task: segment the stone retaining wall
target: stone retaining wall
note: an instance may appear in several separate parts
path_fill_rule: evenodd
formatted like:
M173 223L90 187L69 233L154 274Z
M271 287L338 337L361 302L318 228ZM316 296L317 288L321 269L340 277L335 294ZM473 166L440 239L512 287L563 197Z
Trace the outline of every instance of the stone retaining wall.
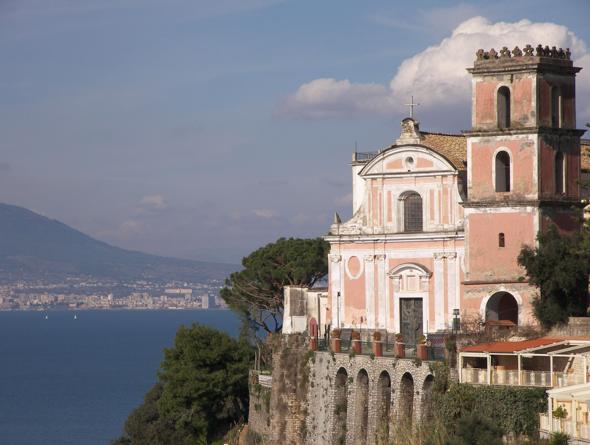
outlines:
M250 375L249 394L249 411L248 426L249 430L257 434L263 442L268 443L271 432L270 428L271 420L270 408L271 388L263 386L258 383L258 376L256 372L251 371Z
M308 396L307 437L306 444L379 444L379 435L385 441L384 434L391 437L392 426L401 422L420 422L425 412L425 405L431 406L428 399L430 393L433 376L430 362L421 362L410 359L380 358L371 358L367 356L355 356L351 357L347 354L332 354L328 352L316 352L310 364L311 370ZM346 372L346 421L344 427L337 421L344 409L338 396L337 373ZM368 378L368 393L364 386L365 373ZM390 387L381 384L389 377ZM358 401L369 403L366 407ZM389 390L389 397L383 396Z
M430 398L434 377L432 369L433 362L387 357L376 357L325 352L310 352L306 341L300 336L290 335L283 338L273 357L272 392L270 399L270 410L267 414L261 409L260 396L256 395L250 401L250 429L269 440L264 443L286 445L385 445L391 439L395 426L409 422L416 424L429 418Z

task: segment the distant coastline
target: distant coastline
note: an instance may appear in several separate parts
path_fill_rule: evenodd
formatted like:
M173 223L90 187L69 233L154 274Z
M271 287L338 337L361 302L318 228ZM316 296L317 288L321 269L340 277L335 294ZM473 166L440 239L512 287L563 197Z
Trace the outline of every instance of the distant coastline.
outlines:
M222 286L222 280L210 280L199 282L174 281L162 282L153 282L145 280L137 280L122 282L115 282L108 280L84 277L78 277L58 282L50 282L39 280L24 281L0 285L0 311L25 310L39 311L58 310L80 311L85 310L176 310L226 308L225 302L218 296Z
M158 307L148 308L126 307L120 307L106 308L102 307L98 308L77 308L77 309L57 307L51 307L49 308L0 308L0 312L73 312L71 313L80 312L114 311L139 311L143 312L152 311L227 311L231 310L227 307L202 308L194 307Z

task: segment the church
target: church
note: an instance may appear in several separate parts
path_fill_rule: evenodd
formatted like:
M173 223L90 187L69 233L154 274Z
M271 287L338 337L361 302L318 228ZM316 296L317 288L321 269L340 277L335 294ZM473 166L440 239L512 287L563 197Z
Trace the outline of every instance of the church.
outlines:
M553 225L565 233L579 230L583 213L581 182L583 174L590 166L584 154L590 150L590 141L581 139L585 131L576 129L575 77L581 69L574 66L569 50L527 45L523 49L477 50L474 63L468 70L472 78L472 128L459 134L446 134L423 131L412 115L401 122L401 132L391 145L371 153L354 153L352 159L353 217L345 222L337 214L325 238L330 243L328 289L285 289L284 334L309 331L312 336L334 328L401 333L406 344L414 344L424 334L451 330L454 319L458 318L508 326L534 324L531 304L537 290L528 284L525 271L518 265L517 258L524 245L535 246L537 233Z

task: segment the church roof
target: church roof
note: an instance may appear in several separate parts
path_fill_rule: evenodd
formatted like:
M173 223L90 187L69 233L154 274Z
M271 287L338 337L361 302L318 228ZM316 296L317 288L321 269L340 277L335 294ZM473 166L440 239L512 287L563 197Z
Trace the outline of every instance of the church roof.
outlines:
M453 134L419 131L420 142L419 143L438 153L448 159L457 170L466 170L467 154L467 144L466 137L461 134ZM590 173L590 139L581 139L581 168L582 172ZM361 162L365 162L370 160L381 152L371 152L369 153L355 153L355 161ZM397 143L387 148L396 148Z
M424 145L448 159L457 170L466 170L466 159L467 145L465 136L461 135L428 132L420 131L423 138L422 145Z
M432 149L445 157L459 170L465 170L466 166L466 153L467 147L465 135L438 133L421 131L421 134L424 138L422 144ZM581 170L584 172L590 172L590 139L581 139Z

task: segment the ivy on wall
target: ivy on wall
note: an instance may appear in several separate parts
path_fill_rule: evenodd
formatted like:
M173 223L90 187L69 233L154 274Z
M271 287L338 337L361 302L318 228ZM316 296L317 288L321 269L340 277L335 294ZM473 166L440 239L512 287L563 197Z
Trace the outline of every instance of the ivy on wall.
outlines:
M477 386L456 383L450 385L448 391L435 395L435 408L438 418L443 420L446 424L447 428L451 431L459 418L475 412L494 421L506 434L537 436L539 428L539 413L547 411L547 396L544 388L507 387L495 386Z

